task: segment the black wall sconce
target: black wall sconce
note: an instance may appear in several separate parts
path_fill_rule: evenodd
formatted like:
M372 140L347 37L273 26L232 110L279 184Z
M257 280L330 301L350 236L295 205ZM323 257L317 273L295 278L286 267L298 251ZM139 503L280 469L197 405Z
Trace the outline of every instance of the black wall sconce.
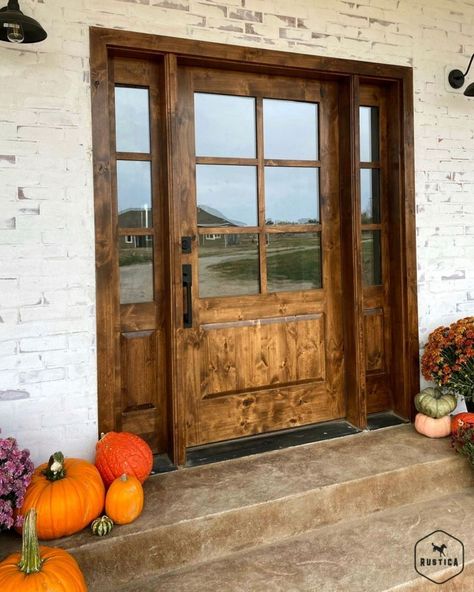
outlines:
M47 38L47 33L37 21L32 18L25 15L20 11L18 0L9 0L7 6L0 9L0 41L5 41L13 43L34 43L42 41Z
M474 53L470 59L468 67L465 73L457 69L451 70L448 77L448 80L452 88L458 89L464 86L465 78L469 71L474 58ZM474 83L470 83L464 92L464 95L470 97L474 97Z

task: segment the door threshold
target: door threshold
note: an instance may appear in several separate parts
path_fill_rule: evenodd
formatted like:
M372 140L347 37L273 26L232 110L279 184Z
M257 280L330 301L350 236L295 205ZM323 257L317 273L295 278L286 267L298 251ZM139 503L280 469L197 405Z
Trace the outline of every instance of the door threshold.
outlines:
M275 450L278 450L304 444L336 438L359 433L360 430L344 420L338 420L309 426L276 432L269 434L252 436L224 442L189 448L186 452L186 467L193 467L211 463L224 461Z
M367 429L372 431L373 430L405 424L410 423L408 420L404 419L394 413L395 412L388 411L370 414L369 414L367 418Z
M269 434L257 435L223 442L188 448L186 455L186 467L192 467L239 458L270 451L282 449L304 444L327 440L359 433L361 430L344 420L338 420L287 430L280 431ZM368 414L367 423L367 429L371 431L405 424L409 422L390 411ZM172 462L167 454L154 455L152 474L158 474L177 470L177 466Z

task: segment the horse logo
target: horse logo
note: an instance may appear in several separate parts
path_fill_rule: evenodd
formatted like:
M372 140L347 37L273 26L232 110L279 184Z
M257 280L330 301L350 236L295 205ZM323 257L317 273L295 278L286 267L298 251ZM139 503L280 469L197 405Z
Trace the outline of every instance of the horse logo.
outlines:
M447 545L443 543L441 546L438 546L433 543L432 542L433 552L433 553L438 552L440 557L445 556L447 556L446 555L444 551L447 549Z

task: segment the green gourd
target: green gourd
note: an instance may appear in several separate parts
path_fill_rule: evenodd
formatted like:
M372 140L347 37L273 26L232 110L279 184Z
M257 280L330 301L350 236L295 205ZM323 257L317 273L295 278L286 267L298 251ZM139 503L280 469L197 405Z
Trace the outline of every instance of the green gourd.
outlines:
M457 404L457 400L455 395L444 393L437 387L429 387L426 388L416 395L414 401L417 411L432 418L440 418L450 414L455 409Z
M101 516L101 517L94 520L91 525L91 529L93 534L99 536L104 536L108 535L111 531L114 525L113 520L106 515Z

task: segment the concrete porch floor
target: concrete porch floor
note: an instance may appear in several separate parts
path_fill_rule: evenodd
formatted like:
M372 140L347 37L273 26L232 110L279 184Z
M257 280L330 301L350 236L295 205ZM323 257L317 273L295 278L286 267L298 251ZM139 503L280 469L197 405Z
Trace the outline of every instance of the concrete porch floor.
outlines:
M431 590L435 585L417 575L413 566L413 551L416 540L439 528L462 540L465 546L467 566L464 573L451 581L449 589L474 590L474 531L471 518L474 508L473 472L467 461L453 453L448 439L431 440L416 433L410 424L219 463L154 476L145 483L145 510L134 524L115 528L109 536L102 539L94 537L86 530L74 536L51 542L72 551L85 573L91 592L111 590L158 592L166 590L193 592L292 591L334 591ZM19 537L3 536L0 540L0 558L19 546Z

